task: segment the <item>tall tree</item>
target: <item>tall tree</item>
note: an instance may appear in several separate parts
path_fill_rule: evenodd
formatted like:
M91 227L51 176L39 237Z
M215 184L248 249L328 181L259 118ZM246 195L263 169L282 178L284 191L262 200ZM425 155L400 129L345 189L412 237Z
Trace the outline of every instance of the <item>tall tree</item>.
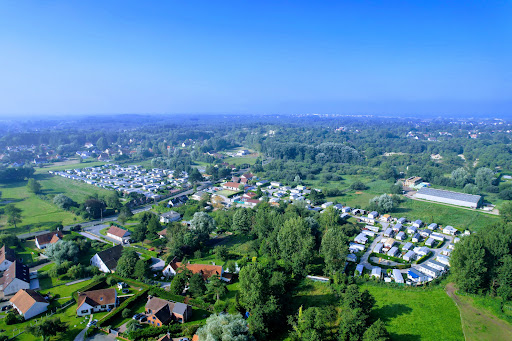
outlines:
M9 204L5 206L4 211L4 212L7 217L7 222L12 225L16 228L18 223L21 223L22 221L21 215L22 211L20 208L16 208L14 204Z
M41 191L41 184L33 178L29 178L31 179L28 179L27 186L28 191L32 193L39 194Z
M233 216L233 221L232 225L233 229L241 231L246 233L250 232L251 228L251 217L249 212L248 209L244 208L240 208L235 211L235 212Z
M191 221L191 227L199 236L201 240L208 240L209 234L215 230L215 222L213 218L204 212L195 212L193 218Z
M364 332L362 341L388 341L389 339L389 334L385 326L384 322L381 322L383 321L379 319L376 321Z
M326 273L331 275L336 272L343 271L346 262L348 238L347 237L339 226L335 226L328 229L322 239L320 251L324 258L325 266Z
M462 238L460 242L456 244L451 259L451 271L457 284L459 289L471 293L478 293L485 285L485 278L487 270L485 260L486 252L481 238L470 236L471 237Z
M59 317L48 317L50 318L45 318L36 323L32 325L27 326L26 331L31 334L37 337L41 337L44 341L49 340L51 337L61 333L67 330L67 324L61 321Z
M314 239L307 223L301 218L292 218L287 220L279 231L277 236L277 240L281 254L281 258L284 262L286 267L291 270L295 274L304 275L308 272L307 268L313 257Z
M211 295L215 296L216 300L218 301L221 297L227 293L226 283L222 280L220 279L219 275L212 275L214 276L210 277L208 283L206 284L207 292L210 296Z
M130 278L134 277L135 267L139 258L135 250L128 248L124 248L122 254L117 265L116 272L119 276L124 277Z
M52 260L57 264L60 264L66 261L77 262L80 252L79 248L76 242L72 241L64 240L57 243L51 244L45 249L45 255Z
M206 323L202 327L197 330L197 334L200 340L217 341L231 340L236 341L247 341L251 340L249 333L249 329L246 322L240 314L235 315L227 314L214 314L207 318Z
M483 167L477 170L475 176L475 182L477 186L481 189L483 189L492 184L495 178L494 173L491 169Z

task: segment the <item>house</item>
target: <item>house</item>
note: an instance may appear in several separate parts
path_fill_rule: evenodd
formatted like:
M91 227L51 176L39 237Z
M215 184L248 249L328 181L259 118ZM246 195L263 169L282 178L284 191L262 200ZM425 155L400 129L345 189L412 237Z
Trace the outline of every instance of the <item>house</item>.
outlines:
M5 271L15 260L16 262L16 255L13 249L10 248L5 245L0 249L0 271Z
M344 207L340 210L344 213L350 213L351 211L351 207L346 206Z
M421 264L417 266L417 270L433 278L437 278L438 277L440 273L439 271L424 264Z
M271 184L270 185L274 187L280 187L283 185L279 182L273 181L269 183Z
M439 262L435 260L429 260L424 263L424 264L428 266L441 272L446 270L448 267L447 265Z
M199 201L204 197L202 196L207 195L207 193L203 191L199 191L195 193L191 196L191 199L198 201Z
M397 223L402 224L402 225L406 223L407 221L405 217L402 217L398 219L397 222Z
M239 186L241 186L241 184L234 182L227 182L222 185L222 188L230 190L237 191L239 190Z
M443 235L439 233L433 232L432 234L431 232L430 238L431 238L438 241L442 242L444 241L444 237Z
M357 262L357 256L355 254L351 253L349 253L348 255L347 253L346 260L346 261L355 262Z
M397 269L393 269L392 274L393 277L396 283L404 283L404 281L401 271Z
M188 201L188 197L186 195L182 195L169 200L168 205L170 207L179 207L183 205Z
M438 224L434 223L430 223L432 224L428 225L428 229L433 231L437 229L438 228Z
M253 174L249 172L250 173L245 173L240 177L248 180L252 180L254 177L254 175Z
M379 220L384 222L388 222L391 221L391 216L389 214L385 214L381 216Z
M410 242L407 242L407 244L406 242L402 248L402 250L406 251L411 249L413 246L414 245Z
M401 241L406 239L406 236L404 232L402 231L401 231L396 235L396 239Z
M156 233L159 235L159 238L165 238L165 237L167 233L167 228L164 229Z
M407 232L408 234L412 234L416 233L417 229L417 227L413 226L411 226L407 228Z
M130 239L131 232L127 230L121 228L114 225L112 225L107 232L107 237L111 238L118 241L122 243L127 243Z
M181 323L187 322L192 316L192 307L186 304L172 301L169 301L148 295L148 299L145 308L145 313L147 317L147 322L158 327L166 325L174 321Z
M420 241L421 239L421 235L419 233L415 233L412 238L412 242L415 243Z
M408 251L407 251L405 255L402 258L406 261L410 262L414 260L416 257L416 255L414 251L410 250Z
M430 253L430 249L424 246L422 247L418 247L414 248L414 252L421 256L425 256Z
M375 211L373 211L369 213L368 216L368 217L372 219L376 219L379 215L379 213Z
M45 298L35 291L30 289L20 289L9 301L13 308L26 320L45 312L49 304L45 299Z
M405 183L403 183L405 187L410 187L410 188L415 186L421 182L423 178L415 176L417 177L410 177L403 182Z
M326 209L328 207L333 206L333 202L325 202L327 203L323 203L321 206L321 208Z
M222 266L215 265L201 264L194 264L188 263L183 265L194 274L198 273L202 275L204 280L207 281L211 276L218 275L220 279L230 283L232 277L224 274L224 270ZM162 272L166 276L174 276L179 270L179 268L183 263L177 261L175 256L170 263L166 266Z
M363 216L362 215L359 219L360 222L362 222L374 225L377 222L376 219L371 218ZM352 212L355 216L357 214L353 212Z
M383 236L386 237L393 237L394 235L393 230L392 228L388 228L384 231Z
M358 264L356 267L355 274L359 274L357 275L360 276L363 274L364 270L364 265L362 264Z
M30 289L30 281L29 268L24 264L16 260L9 267L3 274L0 284L2 289L5 296L11 295L16 293L22 289Z
M91 259L91 265L98 267L101 271L106 273L113 272L117 266L117 263L121 256L122 255L123 247L120 243L119 245L113 247L102 251L95 254Z
M340 219L344 220L350 218L350 215L347 213L343 213L340 215Z
M417 228L421 228L423 224L424 223L420 220L417 220L413 222L412 226L413 226Z
M354 241L357 243L362 244L367 244L365 243L369 240L368 239L364 233L361 233L355 237Z
M350 243L349 246L349 251L355 253L362 251L364 251L365 247L364 245L355 243Z
M373 251L375 253L380 253L382 252L383 244L384 243L377 243L374 248Z
M170 223L181 220L181 216L178 212L174 211L170 211L168 212L162 213L160 216L160 222L163 223Z
M375 232L368 230L362 230L362 232L361 233L366 235L368 237L373 237L375 236Z
M439 255L436 257L436 261L437 261L443 264L450 266L450 257L443 255Z
M396 256L399 252L398 248L395 246L391 248L387 253L388 256L392 257L396 257Z
M36 246L40 249L45 249L48 245L53 244L59 241L63 238L63 236L62 232L58 231L53 231L55 232L51 232L39 235L35 237L35 242Z
M259 186L263 186L269 183L268 180L258 180L260 181L256 182L256 186L261 187Z
M117 306L118 302L117 297L117 292L115 288L111 288L107 289L103 289L95 290L84 292L78 292L78 301L76 312L77 316L82 316L89 315L96 312L109 311L113 309Z
M259 204L260 202L259 200L255 199L245 199L244 202L244 206L252 208Z
M408 279L415 283L422 283L428 281L428 276L424 274L413 268L412 268L408 270Z
M425 243L426 246L431 247L435 244L435 240L432 238L428 238Z
M397 223L392 227L393 231L397 232L402 230L403 229L403 225L401 223Z
M382 277L382 269L379 267L374 267L371 272L371 277L375 277L379 279L379 281Z
M446 234L450 235L454 235L459 232L458 231L458 230L451 226L447 226L443 228L443 233Z
M392 238L388 238L384 243L384 247L389 248L393 247L394 243L395 245L395 240Z
M365 229L372 231L376 233L377 232L379 232L379 227L377 226L367 225L366 224Z
M419 231L419 234L424 238L429 238L429 237L431 233L431 231L427 229Z

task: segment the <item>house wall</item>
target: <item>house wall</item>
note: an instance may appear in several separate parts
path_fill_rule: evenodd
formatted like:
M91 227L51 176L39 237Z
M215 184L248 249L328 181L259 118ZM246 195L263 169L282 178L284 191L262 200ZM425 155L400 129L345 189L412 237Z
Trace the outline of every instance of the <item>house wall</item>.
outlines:
M30 284L21 280L17 278L16 278L6 287L4 287L3 292L4 290L4 295L9 295L14 294L20 290L23 289L30 289Z
M77 309L77 316L83 316L90 315L91 313L107 311L111 309L115 308L116 304L100 305L92 307L86 303L84 303L78 308Z
M47 306L50 304L41 302L37 302L23 315L25 319L26 320L27 320L44 312L47 311Z
M91 265L98 267L100 271L107 273L111 272L110 271L110 270L103 262L100 257L97 254L93 256L93 257L91 260Z

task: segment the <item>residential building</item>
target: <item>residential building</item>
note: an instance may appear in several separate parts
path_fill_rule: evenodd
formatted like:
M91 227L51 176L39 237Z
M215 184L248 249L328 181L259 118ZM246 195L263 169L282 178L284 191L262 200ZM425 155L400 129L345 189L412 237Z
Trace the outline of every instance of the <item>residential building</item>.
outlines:
M393 231L398 232L402 230L403 229L403 225L401 223L397 223L392 227Z
M3 292L4 296L12 295L16 293L22 289L30 289L30 282L29 267L17 260L12 263L4 273L0 282L0 287Z
M423 187L415 195L415 197L422 199L443 203L473 208L477 208L481 206L483 202L482 196L478 195L474 195L450 191Z
M442 263L435 260L427 260L424 264L430 267L439 271L445 271L448 267L448 265Z
M436 258L437 261L443 264L450 266L450 257L449 257L445 255L438 255Z
M16 261L16 255L13 249L10 248L5 245L0 249L0 271L4 271L8 269L11 264L15 261Z
M46 311L49 304L44 297L37 292L33 290L29 289L20 289L9 301L13 308L26 320L43 313Z
M91 259L91 265L98 267L101 271L107 273L114 272L117 266L117 263L122 254L123 247L120 243L119 245L113 247L102 251L95 254Z
M415 260L416 256L416 253L414 251L410 250L408 251L407 251L405 255L403 257L404 260L410 262L414 260Z
M412 268L408 270L408 279L417 284L422 283L428 281L428 276L425 274L413 268Z
M381 253L383 248L383 243L377 243L374 248L373 251L375 253Z
M402 248L402 250L410 250L413 246L414 245L410 242L407 242L407 244L406 242Z
M430 223L432 224L428 225L428 229L433 231L437 229L438 228L438 224L434 223Z
M379 213L375 211L373 211L369 213L368 216L371 219L376 219L379 215Z
M165 238L165 237L167 233L167 228L164 229L156 233L159 235L159 238Z
M431 247L435 244L435 239L431 238L428 238L425 243L426 246Z
M393 247L396 241L392 238L388 238L384 243L384 247L389 248Z
M430 251L428 247L422 246L424 247L418 247L414 248L414 252L421 256L423 256L427 255Z
M362 230L362 232L361 233L366 235L368 237L373 237L375 236L375 232L368 230Z
M399 283L403 284L404 282L404 280L401 271L397 269L393 269L392 274L393 277L396 283Z
M356 267L356 274L357 272L359 277L360 276L363 274L364 270L364 265L362 264L358 264Z
M160 222L165 224L170 223L181 220L181 216L178 212L174 211L170 211L168 212L162 213L160 216Z
M443 242L445 237L442 234L434 232L432 234L431 232L430 238L431 238L438 241Z
M417 220L413 222L412 226L413 226L419 229L420 228L422 227L423 223L421 220Z
M365 243L369 240L368 239L364 233L361 233L355 237L354 241L357 243L362 244L367 244Z
M417 229L417 227L413 226L409 226L407 229L407 233L409 234L413 234L416 233Z
M377 226L367 225L366 224L365 229L372 231L376 233L377 232L379 232L379 227Z
M383 236L386 237L393 237L394 235L393 230L392 228L388 228L384 231Z
M349 253L348 255L347 253L346 260L346 261L355 262L357 262L357 256L355 254L351 253Z
M361 252L359 251L364 251L365 247L364 245L355 243L350 243L349 246L349 251L350 251L354 253Z
M222 266L215 265L201 264L193 264L189 263L184 265L184 266L194 274L198 273L202 275L203 278L206 282L211 276L218 275L222 281L223 280L227 282L231 281L231 277L229 274L225 274ZM177 257L173 257L175 258L166 266L162 272L166 276L173 276L179 271L179 267L182 266L182 263L177 261Z
M412 242L415 243L420 241L421 239L421 235L419 233L415 233L412 238Z
M406 236L404 232L402 231L401 231L396 235L396 239L401 241L406 239Z
M174 321L180 323L186 323L192 316L192 307L184 303L169 301L149 295L148 300L145 306L145 313L147 317L147 322L158 327L166 325Z
M410 177L404 181L403 185L406 187L410 187L410 188L415 186L419 184L422 180L422 178L420 177Z
M116 307L118 303L117 297L117 293L115 288L105 289L95 290L84 292L78 292L78 302L76 312L77 316L83 316L98 312L109 311Z
M439 271L424 264L420 264L415 268L419 271L433 278L437 278L438 277L440 272Z
M407 221L408 220L404 217L402 217L398 219L397 222L398 223L402 225L406 223Z
M387 253L388 256L392 257L396 257L399 252L398 248L395 246L391 248Z
M40 249L45 249L48 245L53 244L59 241L63 238L63 236L62 232L58 231L53 231L55 232L51 232L39 235L35 237L35 242L36 246Z
M233 182L227 182L225 183L221 186L225 189L236 191L238 191L241 184Z
M324 209L326 209L328 207L333 206L333 202L327 202L325 203L324 203L320 206Z
M428 238L430 236L431 232L430 230L426 229L424 230L420 230L419 233L423 238Z
M379 267L373 267L371 273L371 277L375 277L379 279L379 281L382 277L382 269Z
M107 237L111 238L122 243L127 243L130 239L131 232L114 225L112 225L107 232Z
M443 228L443 233L446 234L450 235L454 235L459 232L458 231L457 229L456 229L452 226L447 226Z
M202 196L207 195L207 193L203 191L199 191L195 193L191 196L191 199L198 201L199 201L204 197Z

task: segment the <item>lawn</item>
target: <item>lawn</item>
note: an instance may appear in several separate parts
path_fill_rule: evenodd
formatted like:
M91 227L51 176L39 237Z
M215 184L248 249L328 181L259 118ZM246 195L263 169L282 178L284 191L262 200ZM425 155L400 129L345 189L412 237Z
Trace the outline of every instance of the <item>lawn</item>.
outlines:
M82 203L90 196L97 195L101 197L113 192L112 191L84 183L58 176L54 176L49 174L40 174L35 177L41 183L44 195L50 194L54 195L62 193L78 203Z
M360 289L366 289L376 298L376 304L371 316L376 319L380 318L386 325L392 340L464 340L459 312L453 301L444 291L442 287L426 290L405 287L400 289L396 288L366 284Z
M233 165L237 165L246 164L253 165L256 161L257 158L255 157L229 157L231 158L226 158L225 161L226 162Z
M54 295L58 294L60 298L62 298L71 297L72 293L94 281L91 279L84 281L70 285L63 284L61 285L50 287L44 288L46 289L41 290L41 293L46 293L50 292ZM68 283L71 280L67 280ZM40 286L43 287L43 285Z
M241 191L235 191L223 189L224 190L222 190L215 192L215 194L227 197L232 196L240 192Z

